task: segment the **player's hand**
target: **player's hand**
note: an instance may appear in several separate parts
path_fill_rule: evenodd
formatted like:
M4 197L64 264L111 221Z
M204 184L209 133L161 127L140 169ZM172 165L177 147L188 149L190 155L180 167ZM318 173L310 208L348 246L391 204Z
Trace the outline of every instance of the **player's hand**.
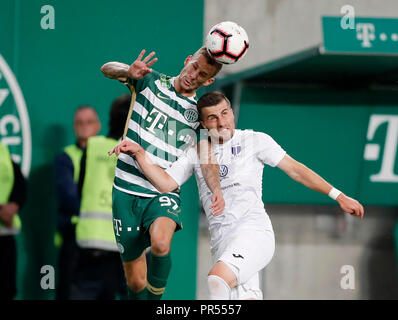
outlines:
M142 147L137 144L130 141L124 140L120 143L114 148L108 152L109 157L111 154L115 153L117 157L118 155L119 157L120 153L124 153L133 156L138 152L142 150Z
M217 189L213 194L211 198L212 202L211 207L210 205L211 213L215 216L217 216L222 214L225 206L225 202L221 191L220 189Z
M136 79L142 79L144 76L153 71L150 67L159 59L157 58L152 59L156 52L152 52L146 57L142 60L143 57L145 53L145 49L143 49L136 60L130 66L128 70L128 74L129 78Z
M364 214L364 209L362 205L356 200L347 196L342 193L336 199L340 206L343 211L348 213L352 215L353 216L359 216L360 219L362 219Z

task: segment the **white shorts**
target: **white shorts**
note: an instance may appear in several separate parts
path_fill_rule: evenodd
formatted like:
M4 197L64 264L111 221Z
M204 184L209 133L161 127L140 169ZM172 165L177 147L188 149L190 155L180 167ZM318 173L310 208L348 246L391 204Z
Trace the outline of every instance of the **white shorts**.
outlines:
M238 227L215 248L212 251L213 259L214 263L221 261L225 263L236 275L238 286L232 289L231 295L231 299L235 300L254 299L262 299L263 297L259 281L259 271L263 269L272 259L275 249L275 244L274 231L261 229L244 225L246 226Z

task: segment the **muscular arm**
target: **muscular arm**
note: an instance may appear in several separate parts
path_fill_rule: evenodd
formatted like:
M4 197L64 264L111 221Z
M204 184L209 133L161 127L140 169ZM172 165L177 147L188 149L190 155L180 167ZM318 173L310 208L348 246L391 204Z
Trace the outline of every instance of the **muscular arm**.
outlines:
M204 139L199 141L197 146L202 174L204 178L207 185L213 194L212 199L212 203L211 207L213 210L213 214L217 215L221 214L225 206L225 202L222 194L219 175L219 166L217 161L212 151L211 144L208 140Z
M134 154L135 159L136 159L145 175L148 179L155 187L158 190L163 193L171 192L179 187L177 183L161 168L153 163L147 155L145 150L139 146L138 150Z
M128 71L130 66L126 64L118 62L108 62L101 67L101 70L106 77L113 79L117 79L121 81L126 81L128 77Z
M145 55L145 50L142 50L138 57L130 66L126 64L118 62L109 62L105 64L101 67L101 70L106 77L113 79L117 79L124 82L129 78L137 80L142 78L147 74L152 72L151 66L157 61L157 58L152 59L156 52L151 52L148 56L143 59L144 53Z
M134 144L125 140L108 153L111 155L115 153L118 157L120 153L124 153L129 155L134 156L138 163L144 174L156 189L162 193L171 192L179 187L175 180L168 175L163 169L153 163L147 155L145 150L140 146L138 144Z
M333 187L321 177L316 173L301 163L295 160L288 155L284 155L286 156L279 162L278 167L282 170L293 179L298 182L313 190L324 194L328 194ZM358 216L362 219L364 212L362 205L356 200L346 196L344 193L341 193L336 200L344 211L349 213L352 215Z

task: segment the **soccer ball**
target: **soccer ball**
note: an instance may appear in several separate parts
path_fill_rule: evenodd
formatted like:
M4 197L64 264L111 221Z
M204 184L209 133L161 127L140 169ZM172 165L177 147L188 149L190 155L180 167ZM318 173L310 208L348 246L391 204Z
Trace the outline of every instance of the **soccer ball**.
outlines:
M234 22L226 21L213 26L210 30L206 38L205 45L209 53L217 62L225 64L233 64L240 60L246 53L249 46L249 40L245 30Z

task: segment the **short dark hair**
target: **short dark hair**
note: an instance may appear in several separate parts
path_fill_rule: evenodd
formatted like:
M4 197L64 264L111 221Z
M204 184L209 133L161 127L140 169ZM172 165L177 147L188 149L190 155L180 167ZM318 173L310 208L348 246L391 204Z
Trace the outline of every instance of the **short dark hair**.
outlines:
M130 107L131 101L131 94L123 94L115 99L112 103L109 116L109 136L113 138L118 139L123 135L125 125L128 115Z
M231 105L229 99L221 92L217 91L213 91L205 94L199 99L197 103L197 107L200 117L201 117L203 108L208 107L214 106L218 104L223 100L225 100L230 107Z
M206 47L204 46L203 45L194 55L194 56L199 55L201 55L205 57L206 59L207 64L208 64L215 67L216 68L216 72L212 75L214 76L221 70L223 65L215 60L208 52Z

